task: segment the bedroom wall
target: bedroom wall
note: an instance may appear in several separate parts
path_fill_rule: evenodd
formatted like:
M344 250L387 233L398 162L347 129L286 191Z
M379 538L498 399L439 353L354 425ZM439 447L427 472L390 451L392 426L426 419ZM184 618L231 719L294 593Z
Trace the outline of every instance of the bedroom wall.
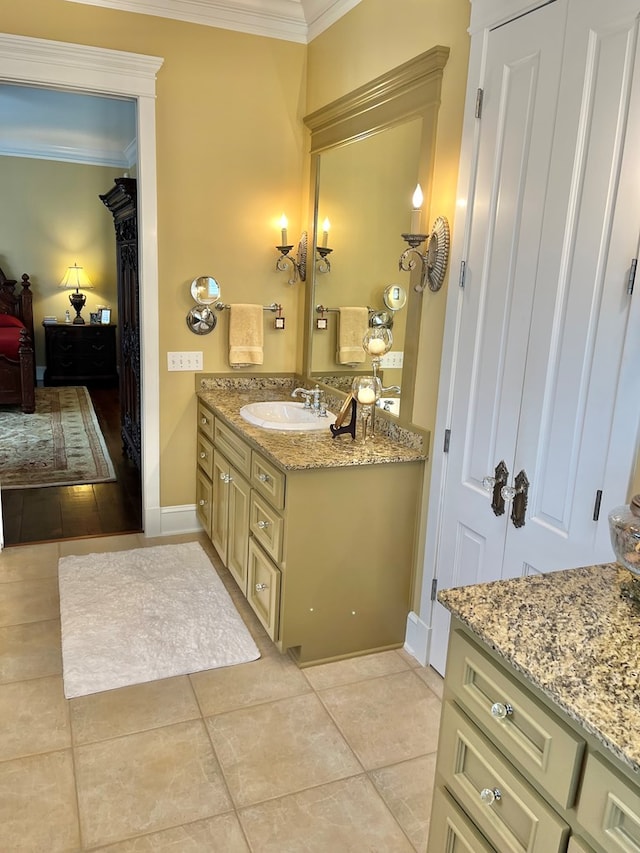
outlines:
M113 168L26 158L2 156L0 160L0 181L4 199L11 199L11 204L0 204L0 266L8 277L19 280L23 273L28 273L32 282L36 360L40 377L45 364L42 318L46 315L55 315L61 323L68 308L72 318L76 315L68 301L68 291L57 287L67 267L76 262L83 266L95 288L86 292L87 302L82 315L88 324L90 312L99 304L112 307L112 321L117 323L117 306L115 272L115 239L112 216L97 196L113 186L113 179L121 173Z

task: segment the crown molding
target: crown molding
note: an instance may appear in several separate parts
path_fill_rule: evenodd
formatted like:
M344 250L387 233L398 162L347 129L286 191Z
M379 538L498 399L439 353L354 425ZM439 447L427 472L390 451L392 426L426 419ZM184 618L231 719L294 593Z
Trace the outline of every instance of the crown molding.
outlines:
M66 0L71 2L149 15L301 43L308 43L358 4L361 0Z

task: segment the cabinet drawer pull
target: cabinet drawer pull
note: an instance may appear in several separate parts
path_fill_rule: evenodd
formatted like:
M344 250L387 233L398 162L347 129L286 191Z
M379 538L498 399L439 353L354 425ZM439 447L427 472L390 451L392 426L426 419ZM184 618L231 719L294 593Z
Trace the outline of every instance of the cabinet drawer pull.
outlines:
M230 474L225 473L221 473L220 475L220 479L226 484L232 482L232 478Z
M504 719L508 716L513 715L513 707L509 703L505 703L495 702L491 707L491 713L494 718L500 719Z
M497 802L501 800L502 795L500 790L496 788L493 789L489 788L484 788L480 793L480 798L482 802L486 805L491 806L495 802Z
M261 520L257 522L257 524L258 528L262 529L266 529L270 526L271 522Z
M205 459L207 458L207 454L205 451L201 451L200 453L200 457L201 459Z
M259 473L261 474L258 474L258 480L265 483L269 482L271 478L267 474L263 473Z
M205 506L207 503L208 502L204 499L200 499L199 501L199 505L201 506Z
M206 425L209 423L208 418L207 418L203 416L201 419L201 423L202 425Z
M256 582L255 587L256 592L260 592L265 590L268 589L268 585L265 583L257 583Z

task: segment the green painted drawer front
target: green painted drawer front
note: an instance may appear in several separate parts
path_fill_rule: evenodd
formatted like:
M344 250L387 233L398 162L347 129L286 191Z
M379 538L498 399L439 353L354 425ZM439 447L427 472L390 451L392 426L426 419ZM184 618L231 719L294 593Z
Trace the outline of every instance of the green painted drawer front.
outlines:
M434 793L432 808L428 852L433 853L496 853L495 849L486 841L465 815L445 789L437 788Z
M570 837L567 853L595 853L595 851L581 839Z
M198 429L211 440L213 440L214 430L214 416L211 410L202 403L202 401L198 401Z
M245 477L249 477L251 464L251 451L249 446L234 432L216 417L214 427L214 443L217 449L221 450L232 465L236 467Z
M253 450L251 465L251 484L261 492L276 509L282 510L285 505L285 484L286 478L283 472L273 465L260 454Z
M640 795L638 787L618 774L607 762L596 755L589 754L587 760L577 811L579 824L609 853L638 853L640 849Z
M574 802L585 744L577 735L541 706L534 696L523 688L460 631L453 631L450 640L450 655L447 666L447 682L458 702L478 722L480 729L498 745L501 752L518 763L526 775L531 777L563 807L570 808ZM491 711L496 702L513 711L502 718Z
M279 564L283 559L283 545L284 519L271 507L272 506L253 490L251 494L249 521L250 531L273 561Z
M250 538L249 545L247 591L247 600L270 637L274 640L278 639L280 607L280 572L271 562L254 540Z
M439 744L439 769L449 790L489 842L501 853L565 853L570 828L501 755L480 732L474 723L453 704L445 702ZM498 791L501 795L491 804L486 804L480 795L483 791Z
M199 468L211 479L213 466L213 445L210 440L200 433L198 433L197 442L197 459Z

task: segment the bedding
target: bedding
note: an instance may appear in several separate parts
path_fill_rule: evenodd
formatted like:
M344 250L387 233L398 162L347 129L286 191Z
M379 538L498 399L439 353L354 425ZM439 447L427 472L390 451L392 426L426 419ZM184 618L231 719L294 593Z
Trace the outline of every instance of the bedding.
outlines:
M20 405L24 413L32 413L35 409L35 365L33 343L33 325L32 296L28 274L23 274L21 282L21 291L16 293L17 281L8 279L0 268L0 405Z

